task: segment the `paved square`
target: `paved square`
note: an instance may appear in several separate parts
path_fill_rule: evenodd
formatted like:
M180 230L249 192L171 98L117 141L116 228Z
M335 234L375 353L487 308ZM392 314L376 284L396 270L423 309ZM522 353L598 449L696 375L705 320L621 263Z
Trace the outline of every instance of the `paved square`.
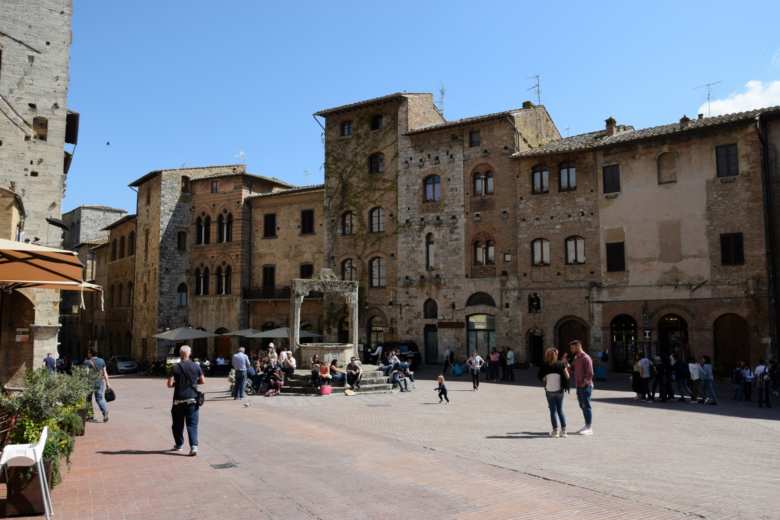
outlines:
M245 405L225 398L226 381L211 379L207 385L209 399L201 414L201 455L195 459L165 452L171 445L169 422L170 393L159 379L127 378L114 380L118 393L109 424L89 424L88 435L78 441L72 469L55 492L56 518L69 520L108 519L379 518L620 519L774 519L780 517L780 474L777 463L780 452L780 410L758 410L755 405L725 401L717 407L686 403L646 404L635 402L622 379L594 392L594 437L548 438L549 420L543 393L528 371L518 385L483 383L480 392L472 392L466 380L449 381L451 405L439 405L431 378L418 380L416 392L361 396L248 398ZM566 397L565 408L572 432L583 424L574 394Z

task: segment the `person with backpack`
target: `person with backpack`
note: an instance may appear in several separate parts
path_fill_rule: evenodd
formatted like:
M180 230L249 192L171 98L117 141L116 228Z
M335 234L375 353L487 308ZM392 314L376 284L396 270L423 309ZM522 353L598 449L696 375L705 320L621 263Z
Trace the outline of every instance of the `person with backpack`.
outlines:
M182 452L184 442L183 431L186 423L190 451L189 456L196 456L198 452L198 436L199 408L202 403L203 395L197 388L197 384L205 384L205 377L199 365L190 360L191 350L189 346L185 345L180 348L180 362L174 365L171 374L166 383L168 388L173 388L173 403L171 411L172 421L172 432L174 440L173 452Z
M97 353L94 349L89 349L87 358L85 364L93 374L97 376L92 394L90 394L90 408L93 396L103 417L103 422L108 422L109 418L109 414L108 405L105 397L106 391L110 386L106 363Z

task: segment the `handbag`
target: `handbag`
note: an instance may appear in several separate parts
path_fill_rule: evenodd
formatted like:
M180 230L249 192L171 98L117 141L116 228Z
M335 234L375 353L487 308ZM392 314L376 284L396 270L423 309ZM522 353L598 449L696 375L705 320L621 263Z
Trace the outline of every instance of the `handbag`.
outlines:
M116 394L113 388L111 387L107 387L105 393L104 397L106 401L107 402L111 402L115 400L116 398Z

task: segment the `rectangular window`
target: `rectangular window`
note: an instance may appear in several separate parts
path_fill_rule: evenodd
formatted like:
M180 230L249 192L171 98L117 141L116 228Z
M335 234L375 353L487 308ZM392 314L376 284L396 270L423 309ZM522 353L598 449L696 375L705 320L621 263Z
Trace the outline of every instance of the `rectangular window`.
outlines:
M264 238L274 238L277 236L276 213L264 214L263 235Z
M370 129L373 130L378 130L382 128L383 126L383 115L379 114L377 114L372 116L370 124Z
M212 181L211 182L211 193L218 193L219 191L219 181L214 180Z
M548 193L549 189L549 171L545 168L543 169L534 169L532 173L532 192L535 194L539 194Z
M264 265L262 273L262 286L264 291L271 290L275 288L275 265Z
M347 137L352 135L352 122L353 121L349 120L347 121L343 121L340 125L340 135L343 137Z
M564 165L560 167L559 176L559 191L571 191L576 190L576 167L573 165Z
M721 255L721 261L722 265L744 265L743 233L729 233L720 235Z
M314 210L310 209L301 211L301 234L314 234L315 228Z
M481 145L480 132L477 130L473 130L469 131L469 146L472 147L477 147Z
M624 242L618 242L614 243L606 243L607 269L608 272L621 272L625 271L625 247Z
M739 175L738 152L737 144L728 144L724 145L716 146L716 157L717 177L726 177L735 176Z
M618 193L621 191L620 178L620 169L619 165L611 165L603 167L603 194L614 193Z
M305 263L300 265L300 278L309 279L313 277L314 269L314 265L309 263Z

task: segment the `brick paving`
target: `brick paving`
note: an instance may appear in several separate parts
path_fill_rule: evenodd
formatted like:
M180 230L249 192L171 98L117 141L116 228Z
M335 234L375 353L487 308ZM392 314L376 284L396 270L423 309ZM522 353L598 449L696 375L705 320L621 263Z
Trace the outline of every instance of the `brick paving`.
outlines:
M594 437L547 438L549 425L543 393L525 375L525 385L484 384L476 394L465 380L449 382L452 405L439 405L430 380L420 380L414 393L359 396L248 398L245 406L224 397L225 380L208 380L209 400L201 415L201 454L197 459L170 453L169 394L159 379L133 378L115 379L119 399L113 404L111 423L88 425L88 435L78 440L71 470L54 493L56 518L68 520L115 519L373 518L620 519L780 519L778 455L779 451L780 409L760 410L753 404L723 402L718 408L686 403L640 404L613 382L607 389L597 388L594 395ZM571 431L583 424L572 395L565 402Z

